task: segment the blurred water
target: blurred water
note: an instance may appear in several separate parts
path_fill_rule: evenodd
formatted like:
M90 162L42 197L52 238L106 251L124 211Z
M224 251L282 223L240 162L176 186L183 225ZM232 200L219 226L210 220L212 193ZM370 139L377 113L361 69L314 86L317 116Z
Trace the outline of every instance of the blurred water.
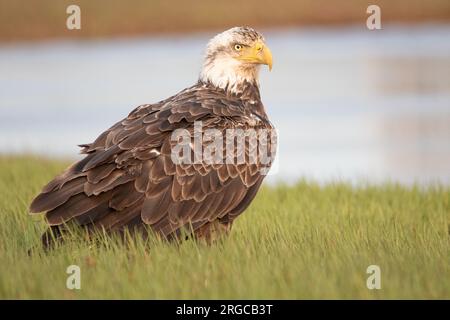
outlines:
M273 181L293 181L301 176L324 182L335 180L381 182L387 180L409 184L414 182L427 183L437 181L450 185L450 25L429 25L417 27L385 26L381 31L369 31L361 28L272 30L264 32L275 58L274 70L270 73L263 69L261 76L262 96L271 118L279 130L280 146L278 164L269 179ZM205 43L212 35L207 33L188 36L118 40L88 41L6 45L0 46L0 153L30 152L53 156L76 157L78 144L92 141L105 129L128 114L136 105L158 101L196 82Z

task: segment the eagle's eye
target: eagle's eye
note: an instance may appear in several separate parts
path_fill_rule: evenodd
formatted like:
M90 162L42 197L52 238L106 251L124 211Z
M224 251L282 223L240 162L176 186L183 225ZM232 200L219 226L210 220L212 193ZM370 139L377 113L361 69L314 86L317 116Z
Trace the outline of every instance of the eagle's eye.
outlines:
M243 50L242 49L243 46L239 44L235 44L234 49L237 51Z

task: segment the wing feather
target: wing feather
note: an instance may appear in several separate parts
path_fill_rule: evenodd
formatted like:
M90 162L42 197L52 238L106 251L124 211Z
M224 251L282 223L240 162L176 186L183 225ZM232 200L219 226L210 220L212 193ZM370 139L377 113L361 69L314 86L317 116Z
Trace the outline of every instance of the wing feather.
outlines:
M189 226L195 230L216 219L232 220L246 208L254 197L264 177L260 174L261 165L248 163L248 155L256 146L250 146L250 151L246 152L245 163L237 164L226 164L225 154L222 163L214 163L174 164L171 159L172 142L170 132L181 127L193 133L194 121L201 119L204 126L223 130L248 127L246 109L238 98L226 95L222 92L202 84L198 84L166 100L153 105L142 105L135 109L125 118L100 135L93 143L81 145L86 157L69 168L45 186L42 193L35 198L30 207L31 212L45 212L48 223L53 226L64 223L72 219L81 225L99 227L114 230L141 222L149 225L157 232L168 238L180 234L181 229ZM270 127L268 121L265 126Z
M64 188L59 189L52 192L42 193L35 198L30 207L30 212L35 213L46 211L50 211L63 204L71 197L82 192L86 178L84 177L79 177L72 180L65 184Z

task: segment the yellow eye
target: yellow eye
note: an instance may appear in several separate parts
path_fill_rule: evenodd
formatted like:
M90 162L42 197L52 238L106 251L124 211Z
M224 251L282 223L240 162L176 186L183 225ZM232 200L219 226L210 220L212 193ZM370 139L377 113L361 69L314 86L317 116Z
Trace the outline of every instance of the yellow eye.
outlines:
M234 48L236 51L240 51L242 49L242 45L238 44L237 43L234 47Z

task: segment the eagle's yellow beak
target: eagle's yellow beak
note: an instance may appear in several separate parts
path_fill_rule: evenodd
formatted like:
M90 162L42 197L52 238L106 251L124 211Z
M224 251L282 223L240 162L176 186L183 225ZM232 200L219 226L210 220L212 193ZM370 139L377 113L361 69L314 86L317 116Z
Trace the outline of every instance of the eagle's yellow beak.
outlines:
M242 53L240 57L241 60L253 63L269 65L268 66L271 71L273 62L272 58L272 54L269 48L261 41L257 41L253 46L244 48Z

